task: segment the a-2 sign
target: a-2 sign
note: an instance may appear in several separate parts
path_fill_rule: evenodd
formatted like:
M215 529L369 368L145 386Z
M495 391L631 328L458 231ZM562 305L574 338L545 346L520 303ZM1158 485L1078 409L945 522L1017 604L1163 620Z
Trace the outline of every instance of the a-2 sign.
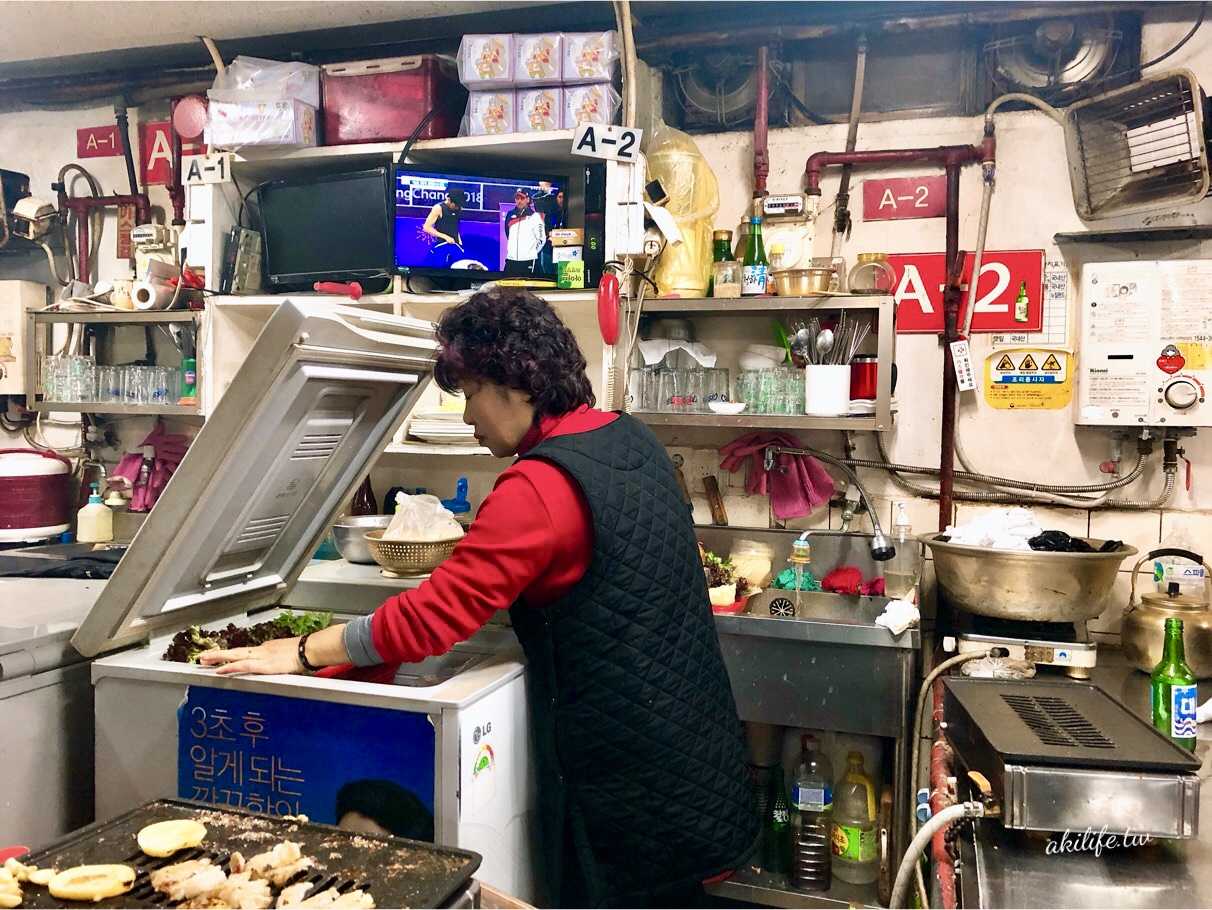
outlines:
M625 163L633 163L639 160L642 130L633 128L589 123L583 123L578 125L574 133L572 144L572 154L580 156L621 161Z
M945 212L946 177L941 175L923 177L889 178L863 180L863 221L898 220L943 217Z
M1040 331L1042 326L1042 303L1044 254L1042 250L1012 251L987 251L983 255L972 328L973 333ZM943 288L947 279L943 253L892 254L887 258L896 276L894 296L897 306L896 329L898 333L941 333L943 329ZM1020 287L1025 282L1028 304L1026 321L1016 321L1015 303ZM961 284L966 288L970 281L973 263L973 253L965 253ZM962 327L968 297L966 289L961 300L959 322Z

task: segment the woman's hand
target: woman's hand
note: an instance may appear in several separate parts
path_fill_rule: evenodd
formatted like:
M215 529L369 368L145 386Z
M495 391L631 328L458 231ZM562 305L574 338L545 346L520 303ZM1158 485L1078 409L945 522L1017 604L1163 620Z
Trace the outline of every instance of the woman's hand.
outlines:
M215 667L220 675L245 674L259 675L298 674L305 672L298 655L299 637L286 639L272 640L256 647L249 647L226 650L215 650L203 652L199 658L201 665Z

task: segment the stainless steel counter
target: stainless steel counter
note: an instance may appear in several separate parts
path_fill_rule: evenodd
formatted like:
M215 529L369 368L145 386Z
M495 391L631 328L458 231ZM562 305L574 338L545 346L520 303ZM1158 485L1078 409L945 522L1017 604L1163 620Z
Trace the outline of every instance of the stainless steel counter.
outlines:
M1084 831L1070 832L1067 851L1061 835L1032 835L1004 830L995 820L980 821L977 837L961 837L960 890L962 905L967 908L1187 908L1208 907L1212 896L1212 724L1199 727L1196 755L1201 759L1200 837L1185 841L1156 840L1143 846L1103 848L1099 856L1093 850L1073 851L1082 845ZM1141 717L1150 718L1148 677L1126 664L1120 651L1099 648L1099 666L1093 671L1093 680ZM1086 837L1084 846L1093 847L1096 832ZM1201 688L1201 701L1212 693Z

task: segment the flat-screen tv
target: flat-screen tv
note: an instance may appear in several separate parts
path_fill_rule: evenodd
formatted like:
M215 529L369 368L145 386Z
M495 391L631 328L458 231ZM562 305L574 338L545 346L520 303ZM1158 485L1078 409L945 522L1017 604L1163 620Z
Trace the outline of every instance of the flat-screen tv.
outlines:
M557 273L548 234L552 229L565 226L567 218L567 178L515 174L491 175L446 170L435 171L400 165L395 173L395 264L402 272L479 278L526 277L553 279Z
M384 166L368 170L272 181L257 188L267 276L274 285L301 285L321 280L347 281L389 276L392 262L391 197L391 167Z

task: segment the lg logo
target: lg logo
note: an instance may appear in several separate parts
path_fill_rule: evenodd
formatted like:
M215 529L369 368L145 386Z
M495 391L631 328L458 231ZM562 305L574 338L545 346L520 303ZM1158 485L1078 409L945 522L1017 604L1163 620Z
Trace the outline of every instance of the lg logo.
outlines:
M473 732L473 742L478 745L480 743L481 739L489 735L492 731L492 725L490 721L482 726L477 726Z

